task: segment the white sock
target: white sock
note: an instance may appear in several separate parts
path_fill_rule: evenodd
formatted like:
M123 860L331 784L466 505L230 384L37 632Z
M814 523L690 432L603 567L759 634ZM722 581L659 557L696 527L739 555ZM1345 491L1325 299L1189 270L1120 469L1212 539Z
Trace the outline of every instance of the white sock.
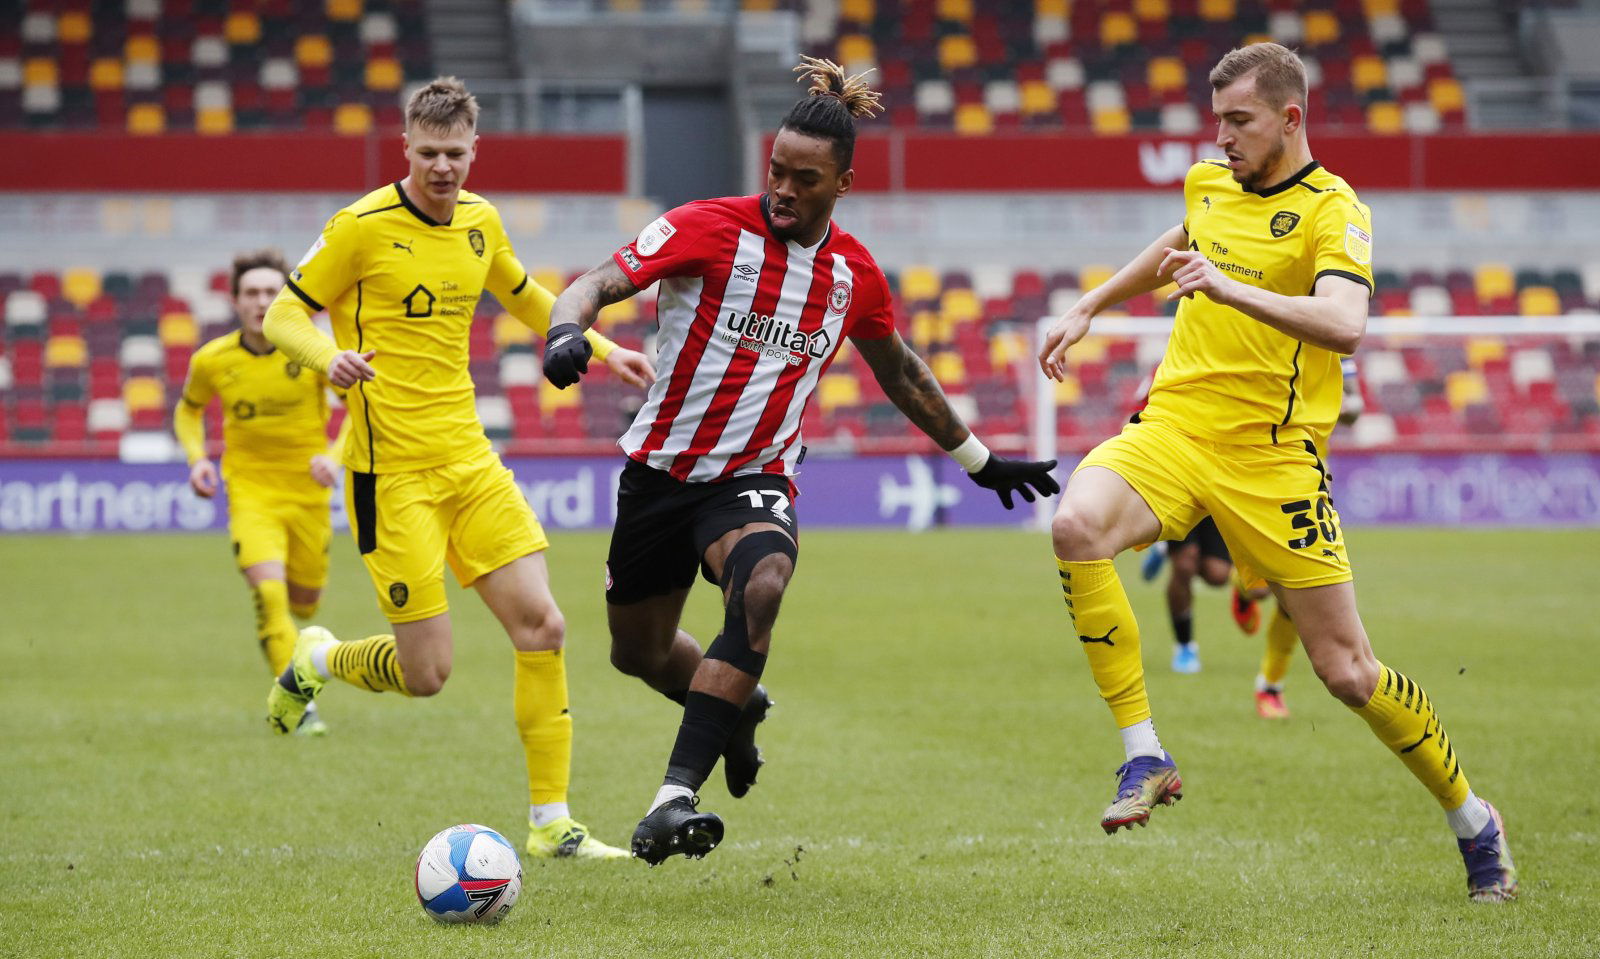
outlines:
M1459 807L1445 812L1447 821L1458 838L1469 839L1476 837L1491 820L1490 810L1470 789L1467 798Z
M565 802L542 804L530 804L529 809L530 820L536 828L545 826L554 821L570 816L569 805Z
M1281 687L1269 684L1264 676L1258 673L1255 683L1255 688L1257 692L1272 691L1281 692Z
M1157 736L1151 719L1147 719L1131 726L1120 728L1126 757L1129 761L1137 756L1147 756L1155 758L1163 758L1165 754Z
M326 642L311 648L310 658L314 668L323 680L331 679L331 673L327 663L328 652L337 644L333 642Z
M673 784L664 784L658 791L646 814L653 812L663 804L677 798L692 798L693 791L684 786Z

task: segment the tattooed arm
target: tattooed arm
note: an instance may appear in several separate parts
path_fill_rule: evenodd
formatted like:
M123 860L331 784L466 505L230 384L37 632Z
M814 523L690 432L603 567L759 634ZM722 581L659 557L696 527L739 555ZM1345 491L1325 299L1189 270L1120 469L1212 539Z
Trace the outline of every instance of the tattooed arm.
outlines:
M636 295L640 290L626 275L613 259L608 259L580 277L558 296L551 309L550 324L552 328L566 324L575 324L586 331L593 325L601 309Z
M955 411L924 361L907 346L898 334L885 338L852 340L887 396L911 422L948 452L964 443L972 434Z

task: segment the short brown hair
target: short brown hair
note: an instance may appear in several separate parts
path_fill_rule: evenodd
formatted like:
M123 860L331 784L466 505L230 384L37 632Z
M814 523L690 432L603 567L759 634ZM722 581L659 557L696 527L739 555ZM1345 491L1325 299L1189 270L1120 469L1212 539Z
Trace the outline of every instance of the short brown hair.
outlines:
M1295 102L1304 109L1306 105L1308 88L1305 66L1295 52L1275 42L1261 42L1234 49L1222 58L1209 74L1209 80L1214 90L1221 90L1253 72L1256 78L1256 93L1259 98L1275 109L1280 109L1289 102Z
M287 278L289 272L282 254L276 249L266 248L236 255L232 262L231 288L233 297L239 296L241 277L249 271L260 268L271 268Z
M407 129L421 125L437 131L450 131L463 124L475 129L479 111L478 103L462 81L453 76L441 76L414 91L407 103L406 114Z

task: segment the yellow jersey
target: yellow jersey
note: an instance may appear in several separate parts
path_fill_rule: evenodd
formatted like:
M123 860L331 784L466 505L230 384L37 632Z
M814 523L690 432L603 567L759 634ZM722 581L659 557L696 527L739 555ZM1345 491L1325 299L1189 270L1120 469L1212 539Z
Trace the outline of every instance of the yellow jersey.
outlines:
M283 296L295 295L313 311L328 310L337 350L374 351L375 379L350 389L346 402L354 426L342 462L356 472L387 473L420 470L475 457L491 449L477 414L474 386L469 373L469 333L478 302L486 289L519 318L542 317L545 331L554 296L531 280L517 258L495 207L477 195L462 190L450 222L440 223L414 205L397 183L378 189L335 214L290 276ZM336 351L324 340L320 353L301 358L322 368ZM603 360L611 344L595 334L595 356Z
M1164 358L1157 369L1141 420L1165 422L1188 434L1215 442L1261 444L1308 440L1324 444L1336 421L1343 391L1339 354L1307 344L1197 292L1181 302ZM1312 162L1284 183L1260 192L1244 191L1225 163L1206 160L1192 166L1185 179L1185 226L1191 246L1233 279L1286 296L1309 296L1322 276L1340 276L1372 289L1370 212L1346 182Z
M314 485L308 469L311 457L330 451L326 430L330 415L326 392L330 385L320 373L306 368L276 348L258 354L244 342L242 332L237 331L209 341L192 355L180 402L190 414L181 409L175 418L176 430L192 464L205 456L202 416L213 397L219 397L224 414L222 474L225 479L264 472L291 473Z

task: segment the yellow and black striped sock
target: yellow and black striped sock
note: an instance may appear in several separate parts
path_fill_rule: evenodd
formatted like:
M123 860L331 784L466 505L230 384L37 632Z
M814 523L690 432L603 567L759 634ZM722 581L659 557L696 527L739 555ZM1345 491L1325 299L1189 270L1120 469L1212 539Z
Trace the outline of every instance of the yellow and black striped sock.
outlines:
M1091 670L1101 694L1110 707L1119 728L1127 728L1150 718L1151 713L1143 675L1139 629L1122 585L1111 560L1070 562L1057 558L1066 603L1073 620L1078 639L1088 657Z
M563 651L557 650L515 651L514 716L525 751L531 805L566 803L568 797L573 733Z
M290 614L286 583L281 580L265 580L252 586L258 642L274 677L280 675L290 662L298 633Z
M394 635L375 635L362 640L336 644L328 651L326 659L330 677L335 677L353 685L375 692L393 691L409 696L397 654Z
M1298 639L1297 631L1281 604L1274 603L1275 609L1267 628L1265 646L1260 668L1261 676L1269 687L1277 688L1281 686L1289 667Z
M1351 707L1367 722L1374 732L1430 791L1446 810L1459 808L1469 795L1469 784L1457 757L1428 696L1411 679L1380 663L1380 673L1377 686L1369 702L1360 708Z

